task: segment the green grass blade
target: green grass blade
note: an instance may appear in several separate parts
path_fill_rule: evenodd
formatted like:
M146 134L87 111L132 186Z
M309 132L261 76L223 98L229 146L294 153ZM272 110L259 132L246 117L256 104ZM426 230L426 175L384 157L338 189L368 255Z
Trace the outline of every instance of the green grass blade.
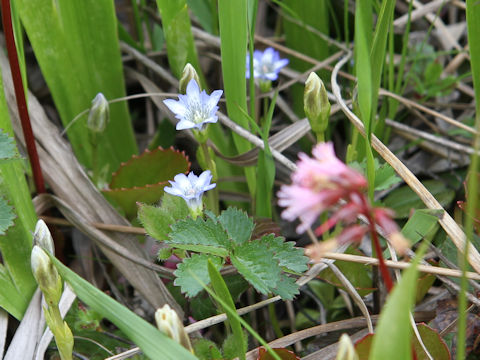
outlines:
M218 7L221 47L222 69L224 88L228 114L231 119L244 128L249 129L248 122L244 114L247 113L246 88L246 59L248 30L247 13L247 0L218 0ZM255 169L251 166L244 169L250 194L253 196L256 191ZM236 134L233 134L233 138L236 148L239 153L243 153L248 151L253 147L248 141Z
M30 301L32 295L36 287L36 283L31 272L30 263L30 256L32 245L32 235L36 222L36 214L31 200L30 193L24 174L24 163L20 161L0 162L0 197L6 200L9 206L13 207L16 217L14 221L14 225L7 229L6 234L0 237L0 251L5 266L2 271L0 286L0 291L5 298L0 298L0 306L20 320ZM5 99L2 80L0 75L0 129L11 136L13 141L13 131Z
M191 25L186 0L157 0L157 4L162 18L163 30L165 35L167 47L167 53L169 64L174 75L179 79L187 62L191 63L194 67L199 75L202 83L205 83L199 64L197 54L191 29Z
M220 273L213 263L208 259L208 272L210 277L211 283L216 294L221 300L231 308L235 310L235 305L227 286ZM246 347L245 346L246 342L243 334L242 327L237 317L233 316L229 313L227 313L227 317L231 327L232 331L236 344L235 348L239 350L237 354L239 358L244 360L245 358ZM224 308L223 311L227 311Z
M379 322L376 329L369 357L369 360L381 360L385 359L394 360L407 360L411 359L412 351L412 344L411 340L412 330L410 320L410 312L414 305L418 273L417 266L425 251L429 242L424 242L420 247L410 267L404 271L401 279L390 294L380 316Z
M467 316L466 311L467 304L466 293L468 286L468 281L466 277L466 273L468 265L468 250L470 242L474 235L473 230L473 223L476 213L478 205L478 179L479 159L477 152L480 147L480 138L476 134L474 143L475 151L472 156L468 174L468 179L467 214L465 226L466 239L460 266L462 270L461 287L459 297L458 314L457 359L464 359L465 357ZM477 0L467 0L466 5L468 40L470 51L470 60L475 96L476 112L475 123L475 127L477 134L480 129L480 44L477 38L480 31L480 2Z
M125 96L123 72L117 35L117 26L113 1L106 0L84 0L80 1L60 0L16 0L16 7L36 56L61 118L64 127L79 113L90 107L92 100L98 92L102 92L108 100ZM100 168L107 164L113 173L122 161L126 161L137 150L126 102L111 104L110 113L110 122L99 142L99 160ZM92 147L89 141L85 116L71 127L68 134L76 155L83 164L90 168Z
M193 354L188 351L179 344L162 333L156 328L116 301L86 281L62 264L55 257L51 256L51 258L61 276L72 288L77 296L92 310L100 314L116 325L119 329L143 351L145 355L152 359L173 360L179 359L192 360L197 359Z

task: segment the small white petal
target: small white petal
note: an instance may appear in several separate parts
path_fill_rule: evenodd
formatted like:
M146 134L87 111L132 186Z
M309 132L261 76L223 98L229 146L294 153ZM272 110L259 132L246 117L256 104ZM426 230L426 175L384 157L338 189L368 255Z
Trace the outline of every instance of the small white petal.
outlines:
M206 108L212 109L217 105L223 93L223 91L221 90L216 90L212 92L209 98L207 103L205 105L208 107Z
M187 109L180 101L178 101L171 99L167 99L162 102L174 113L174 114L182 117L186 115Z
M190 129L196 126L197 125L193 122L185 119L183 119L177 123L176 126L176 130L179 130Z
M200 101L200 91L199 87L197 83L194 79L191 79L188 84L186 90L186 96L188 97L189 101Z

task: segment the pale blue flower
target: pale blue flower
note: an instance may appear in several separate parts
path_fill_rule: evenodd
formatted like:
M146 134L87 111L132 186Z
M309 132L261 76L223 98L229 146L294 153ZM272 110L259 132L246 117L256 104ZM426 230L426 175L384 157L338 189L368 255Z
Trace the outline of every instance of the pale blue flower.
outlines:
M166 106L174 113L176 118L180 120L176 125L176 129L179 130L195 128L201 131L206 123L215 123L219 120L216 114L218 108L217 104L223 92L222 90L214 90L210 96L204 90L200 92L200 88L196 81L193 79L189 81L186 90L186 95L179 94L179 100L168 99L163 101Z
M288 64L289 60L280 58L279 52L270 47L269 46L265 51L255 50L253 56L253 70L254 78L265 81L273 81L277 80L280 70ZM249 54L247 54L246 61L247 68L246 69L246 78L249 79L250 77L250 61Z
M188 206L193 214L198 215L202 213L202 196L204 192L215 188L216 184L210 184L212 177L210 170L206 170L199 176L197 176L191 171L187 177L185 174L179 174L174 177L174 181L169 181L172 187L165 187L164 191L172 195L181 197L186 201Z

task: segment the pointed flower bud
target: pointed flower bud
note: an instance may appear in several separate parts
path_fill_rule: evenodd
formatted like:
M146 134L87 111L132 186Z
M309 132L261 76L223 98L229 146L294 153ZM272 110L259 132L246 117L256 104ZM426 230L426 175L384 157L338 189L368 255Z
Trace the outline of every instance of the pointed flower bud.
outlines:
M311 72L305 83L304 96L304 110L312 129L316 134L323 133L327 129L331 106L329 101L327 92L325 86L320 78L313 72Z
M34 233L34 244L39 246L46 251L47 251L54 256L54 245L52 237L50 232L47 226L44 221L41 219L37 221Z
M106 127L109 120L109 105L107 100L102 93L98 93L92 101L92 105L89 113L87 122L87 126L92 132L100 133L104 131Z
M155 319L158 329L190 351L192 351L192 348L189 337L184 328L184 327L177 314L168 304L167 304L157 310L155 314Z
M33 274L39 286L45 297L46 301L49 306L53 304L58 304L62 291L62 282L57 270L45 251L37 245L35 245L32 250L31 257L31 266Z
M353 344L350 338L347 334L343 334L340 338L338 351L337 353L336 360L358 360L359 358L356 352Z
M186 94L187 87L189 83L192 79L196 81L197 84L200 84L200 80L198 75L194 67L189 63L187 63L184 68L183 71L182 75L179 81L179 93L182 94Z

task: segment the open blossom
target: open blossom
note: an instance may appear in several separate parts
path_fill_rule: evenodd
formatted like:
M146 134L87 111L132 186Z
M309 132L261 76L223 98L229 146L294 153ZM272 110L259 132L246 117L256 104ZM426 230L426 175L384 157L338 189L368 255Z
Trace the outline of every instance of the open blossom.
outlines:
M303 153L299 155L300 160L297 164L297 169L292 175L292 185L283 185L278 193L279 201L279 205L288 208L282 212L282 217L291 221L296 218L300 218L301 224L297 227L297 232L302 233L313 224L320 214L337 204L340 199L349 198L351 193L362 191L366 188L367 184L366 180L363 175L348 167L336 157L334 151L332 143L321 143L313 149L314 158L309 157Z
M215 188L216 184L210 184L212 177L211 172L208 170L203 172L200 176L197 176L191 171L187 177L185 174L179 174L174 177L174 181L169 181L172 187L165 187L164 191L172 195L182 197L187 203L192 213L196 216L200 215L202 212L202 197L204 192Z
M255 50L253 56L253 66L254 78L266 81L275 81L278 77L279 71L289 63L289 59L281 59L278 51L274 50L274 49L270 47L264 50L266 51ZM246 63L247 66L246 71L246 78L249 79L250 77L250 61L249 54L247 54Z
M176 118L180 120L176 126L177 130L196 128L201 131L206 123L216 123L218 120L216 113L218 109L218 102L224 91L220 90L215 90L209 96L204 90L200 92L200 88L195 79L191 79L188 84L186 90L186 95L179 94L179 100L167 99L162 102L174 113Z

